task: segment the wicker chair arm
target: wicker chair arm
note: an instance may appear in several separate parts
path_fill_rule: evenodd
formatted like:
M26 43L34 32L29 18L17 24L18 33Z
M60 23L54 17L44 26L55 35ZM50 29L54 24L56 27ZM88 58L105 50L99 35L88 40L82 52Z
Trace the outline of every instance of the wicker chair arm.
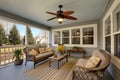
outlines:
M36 61L36 59L34 55L26 55L26 59L29 61Z
M96 80L101 80L103 76L104 70L98 70L90 69L83 67L79 66L75 66L73 70L73 80L80 80L78 79L85 80L95 80L98 79Z

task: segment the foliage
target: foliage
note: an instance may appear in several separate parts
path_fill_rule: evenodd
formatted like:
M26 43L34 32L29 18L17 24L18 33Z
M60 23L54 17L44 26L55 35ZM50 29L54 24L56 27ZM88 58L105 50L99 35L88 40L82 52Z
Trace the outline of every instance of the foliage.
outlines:
M74 45L72 49L75 50L79 50L79 47L75 46Z
M64 52L64 46L62 45L58 45L58 47L56 49L57 52L61 51L59 52Z
M20 39L20 35L16 27L16 25L14 25L10 32L9 37L9 39L10 43L15 45L16 44L20 44L21 43Z
M83 48L82 47L74 46L71 48L74 50L83 50Z
M20 60L22 55L22 53L21 49L16 49L14 52L13 60L15 57L15 60Z
M7 39L5 35L5 31L1 23L0 26L0 45L1 47L3 43L6 43L6 39Z
M28 44L34 44L34 38L32 33L30 27L27 26L27 40Z

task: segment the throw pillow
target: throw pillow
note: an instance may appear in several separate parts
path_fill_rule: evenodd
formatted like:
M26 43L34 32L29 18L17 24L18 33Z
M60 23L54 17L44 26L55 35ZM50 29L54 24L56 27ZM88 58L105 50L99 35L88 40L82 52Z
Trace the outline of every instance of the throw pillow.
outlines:
M85 66L87 68L92 68L97 67L97 66L100 62L101 59L100 58L96 56L92 56L87 62Z
M46 47L46 51L49 51L47 52L52 51L52 48L48 47Z
M46 53L45 48L39 48L39 53L45 53L45 51Z
M38 55L38 52L36 50L32 49L29 53L30 55L34 55L34 56Z

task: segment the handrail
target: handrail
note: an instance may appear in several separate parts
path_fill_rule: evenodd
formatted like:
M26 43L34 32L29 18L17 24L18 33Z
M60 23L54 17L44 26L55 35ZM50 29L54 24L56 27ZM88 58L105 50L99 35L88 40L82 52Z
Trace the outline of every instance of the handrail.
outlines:
M3 45L5 46L0 46L0 65L5 65L10 63L13 62L13 58L12 60L13 56L13 51L16 49L22 49L26 46L24 45L14 45L16 46L12 45Z
M13 58L12 60L13 56L13 53L15 49L22 49L26 47L35 47L37 45L2 45L4 46L0 46L0 66L3 65L9 64L9 63L13 62ZM24 56L23 56L24 58L26 57ZM41 46L43 46L42 44Z

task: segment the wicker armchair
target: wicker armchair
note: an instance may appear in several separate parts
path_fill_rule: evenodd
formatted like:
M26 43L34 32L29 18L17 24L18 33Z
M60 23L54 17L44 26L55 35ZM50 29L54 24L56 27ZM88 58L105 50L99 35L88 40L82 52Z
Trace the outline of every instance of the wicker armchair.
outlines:
M98 64L100 65L94 68L85 68L86 62L89 60L87 59L79 59L78 63L77 64L74 68L73 71L73 75L72 80L102 80L102 78L104 74L105 69L108 67L111 59L111 57L106 51L102 50L97 50L93 52L93 53L94 56L98 56L101 60L100 64Z

